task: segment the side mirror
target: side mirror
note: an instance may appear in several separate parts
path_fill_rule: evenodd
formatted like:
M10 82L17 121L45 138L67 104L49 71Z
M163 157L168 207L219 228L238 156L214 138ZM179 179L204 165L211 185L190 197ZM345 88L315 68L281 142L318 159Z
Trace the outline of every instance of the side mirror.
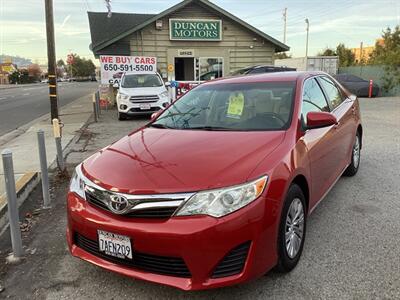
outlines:
M113 86L115 88L119 88L119 84L118 83L114 83Z
M333 114L326 112L309 112L307 115L307 129L313 129L326 127L334 125L338 123L336 118Z

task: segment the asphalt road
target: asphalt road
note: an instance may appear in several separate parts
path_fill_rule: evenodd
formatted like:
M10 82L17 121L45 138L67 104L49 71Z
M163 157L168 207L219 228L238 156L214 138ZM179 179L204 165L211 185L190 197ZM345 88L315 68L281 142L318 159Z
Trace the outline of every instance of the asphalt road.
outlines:
M48 84L32 84L16 88L0 89L0 136L1 136L49 112L50 110L50 105L48 93ZM97 82L71 82L73 83L63 82L58 84L59 102L60 107L69 103L78 98L86 95L95 91L98 84Z
M5 288L0 297L15 299L230 299L400 299L400 163L400 98L362 99L361 104L364 129L364 136L360 170L355 177L341 179L308 219L307 232L303 255L297 267L290 274L269 273L263 277L245 284L214 290L195 292L185 292L172 288L129 278L109 272L79 259L71 257L65 243L65 197L66 181L54 190L53 209L34 218L32 231L24 238L24 245L28 247L26 258L22 264L16 266L2 265L4 255L11 249L5 245L6 239L0 239L0 282ZM68 158L71 167L93 152L144 123L145 119L117 122L115 111L108 111L99 123L91 124L78 143L72 146ZM40 204L40 189L30 198Z

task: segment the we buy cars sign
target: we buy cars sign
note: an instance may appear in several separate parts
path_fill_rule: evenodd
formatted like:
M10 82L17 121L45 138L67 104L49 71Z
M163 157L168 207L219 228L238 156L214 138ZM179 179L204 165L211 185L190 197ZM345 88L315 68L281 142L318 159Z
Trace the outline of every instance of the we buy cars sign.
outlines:
M134 73L153 72L157 72L157 61L156 57L130 56L100 56L101 72L101 84L112 84L119 83L123 74L126 73Z

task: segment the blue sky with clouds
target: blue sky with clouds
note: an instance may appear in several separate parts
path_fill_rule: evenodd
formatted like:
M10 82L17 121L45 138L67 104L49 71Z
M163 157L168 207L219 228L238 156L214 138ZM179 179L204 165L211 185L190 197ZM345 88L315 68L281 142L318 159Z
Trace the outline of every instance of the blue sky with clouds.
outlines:
M305 56L305 18L310 19L310 37L309 54L312 55L327 47L334 47L339 43L344 43L349 47L358 47L361 41L366 45L373 45L376 39L387 26L393 27L400 23L400 0L335 0L327 1L305 0L211 0L216 4L235 15L279 40L283 40L283 21L282 14L284 7L288 9L287 43L291 48L290 52L295 56ZM46 48L44 14L44 0L0 0L0 54L17 55L42 63L46 62ZM105 0L53 0L54 4L57 57L64 58L71 51L88 58L93 57L89 49L90 35L86 11L106 11ZM149 13L157 13L179 2L179 0L147 0L143 1L133 0L112 0L112 9L116 12Z

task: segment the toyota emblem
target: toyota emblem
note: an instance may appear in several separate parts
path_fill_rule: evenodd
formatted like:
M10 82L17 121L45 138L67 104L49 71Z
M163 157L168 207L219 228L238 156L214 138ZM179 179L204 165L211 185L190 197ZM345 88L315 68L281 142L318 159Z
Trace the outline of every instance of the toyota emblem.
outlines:
M110 199L108 205L109 209L113 212L117 214L123 214L128 208L129 204L128 199L121 195L110 195Z

